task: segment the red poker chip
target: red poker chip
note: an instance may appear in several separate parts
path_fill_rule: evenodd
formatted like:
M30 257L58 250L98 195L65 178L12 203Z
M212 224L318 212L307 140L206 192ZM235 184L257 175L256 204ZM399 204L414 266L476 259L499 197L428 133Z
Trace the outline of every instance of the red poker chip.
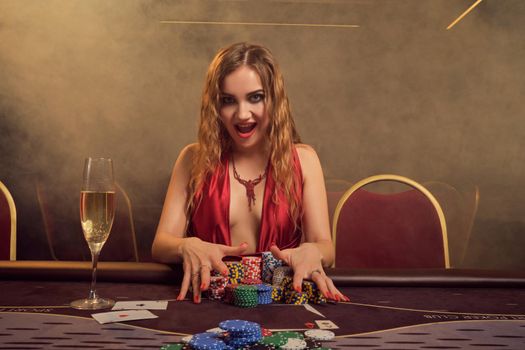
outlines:
M271 336L272 334L271 330L266 328L261 328L262 334L264 336Z

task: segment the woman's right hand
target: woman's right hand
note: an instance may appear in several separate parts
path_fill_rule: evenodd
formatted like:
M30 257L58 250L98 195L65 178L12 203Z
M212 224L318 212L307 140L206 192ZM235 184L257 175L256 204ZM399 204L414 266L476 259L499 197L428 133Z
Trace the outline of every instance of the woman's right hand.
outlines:
M224 256L232 256L241 255L248 247L247 242L234 247L206 242L196 237L189 237L184 239L180 247L180 254L183 260L183 266L184 274L179 295L176 299L179 301L185 298L191 283L193 291L193 299L194 303L201 303L201 291L207 290L210 284L211 269L218 271L224 276L228 277L228 269L226 265L222 260Z

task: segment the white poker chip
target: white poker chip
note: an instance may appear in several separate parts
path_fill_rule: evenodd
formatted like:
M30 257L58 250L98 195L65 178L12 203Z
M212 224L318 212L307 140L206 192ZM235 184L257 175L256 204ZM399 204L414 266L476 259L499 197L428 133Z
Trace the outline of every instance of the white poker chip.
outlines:
M308 330L304 333L306 337L311 338L315 340L322 340L320 341L332 340L335 336L335 335L332 331L320 329L310 329L312 330Z
M211 329L206 330L206 332L214 333L217 334L221 334L227 332L219 327L216 327Z
M289 338L286 344L283 345L279 348L282 350L302 350L307 348L307 343L303 339L295 338Z
M182 338L181 339L182 342L186 344L188 344L191 340L193 337L192 335L189 335L185 336Z

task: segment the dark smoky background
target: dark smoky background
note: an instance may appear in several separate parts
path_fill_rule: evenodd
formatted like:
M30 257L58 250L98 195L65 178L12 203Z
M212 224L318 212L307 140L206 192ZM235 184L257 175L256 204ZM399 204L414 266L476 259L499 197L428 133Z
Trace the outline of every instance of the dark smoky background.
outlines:
M18 259L70 259L87 255L78 218L78 195L85 156L113 157L117 181L128 195L132 206L140 260L147 260L172 167L181 148L195 140L202 87L208 63L219 48L238 41L253 41L270 47L282 66L296 121L304 142L313 145L319 153L329 188L335 179L351 182L379 173L397 173L422 182L439 181L453 185L462 193L472 194L476 185L480 192L479 206L460 266L465 267L521 269L525 267L525 221L523 213L525 162L524 82L525 26L525 2L518 0L486 0L450 31L444 28L473 3L466 0L452 0L244 1L30 1L1 0L0 5L0 179L11 190L18 210ZM360 27L259 26L243 24L215 25L208 22L356 24ZM202 21L208 24L166 23L161 21Z

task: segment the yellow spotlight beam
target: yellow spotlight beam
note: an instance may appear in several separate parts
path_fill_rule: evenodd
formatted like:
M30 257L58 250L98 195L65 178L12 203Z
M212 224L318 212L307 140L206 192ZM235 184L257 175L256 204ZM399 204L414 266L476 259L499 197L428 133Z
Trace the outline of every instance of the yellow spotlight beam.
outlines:
M256 26L280 26L303 27L321 27L344 28L358 28L360 25L350 24L321 24L299 23L290 23L252 22L228 22L206 21L188 21L166 20L161 20L160 23L163 24L189 24L212 25L233 25Z
M478 0L472 5L464 12L449 25L446 29L448 30L450 29L466 16L469 13L478 5L482 2L482 0Z

